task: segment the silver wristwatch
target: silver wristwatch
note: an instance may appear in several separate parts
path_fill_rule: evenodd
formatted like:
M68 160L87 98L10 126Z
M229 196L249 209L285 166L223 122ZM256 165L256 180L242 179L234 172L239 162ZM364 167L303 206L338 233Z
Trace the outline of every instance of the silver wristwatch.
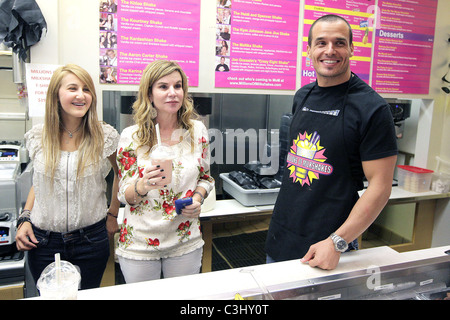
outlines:
M339 252L345 252L348 248L348 244L343 238L339 236L334 233L333 232L330 236L330 237L334 244L335 250Z

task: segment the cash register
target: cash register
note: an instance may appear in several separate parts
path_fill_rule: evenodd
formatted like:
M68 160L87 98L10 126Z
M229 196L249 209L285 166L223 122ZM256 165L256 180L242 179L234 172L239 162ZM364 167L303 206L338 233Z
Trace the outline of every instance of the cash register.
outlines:
M28 161L26 151L21 142L15 141L1 141L0 144L0 285L5 285L24 281L24 253L17 251L15 241L17 219L27 195L26 189L31 188L31 173L21 168L26 167Z

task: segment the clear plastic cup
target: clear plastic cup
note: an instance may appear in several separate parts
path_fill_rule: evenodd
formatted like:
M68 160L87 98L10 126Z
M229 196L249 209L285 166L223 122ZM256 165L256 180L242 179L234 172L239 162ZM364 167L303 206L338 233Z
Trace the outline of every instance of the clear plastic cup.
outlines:
M54 300L76 300L79 285L81 278L80 274L77 268L68 261L61 260L59 263L60 267L58 268L56 262L53 262L46 267L41 274L41 275L37 282L37 288L39 291L40 295L43 299Z
M175 155L171 148L167 145L163 144L158 144L153 146L150 153L150 157L152 165L160 165L160 168L164 170L157 176L165 176L165 184L171 183L172 179L172 162L175 157Z

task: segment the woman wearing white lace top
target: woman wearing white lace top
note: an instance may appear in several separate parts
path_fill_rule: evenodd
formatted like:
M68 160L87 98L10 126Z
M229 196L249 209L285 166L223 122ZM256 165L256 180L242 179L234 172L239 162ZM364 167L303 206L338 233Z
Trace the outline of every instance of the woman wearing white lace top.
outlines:
M66 260L79 267L81 275L81 289L99 287L109 255L109 245L108 234L113 235L118 229L116 218L120 204L116 196L112 197L109 212L107 205L105 179L112 166L117 178L118 168L115 160L117 145L120 136L114 128L98 121L96 106L96 97L94 84L89 74L78 65L67 65L56 69L50 81L46 101L45 119L43 124L36 125L25 134L26 145L33 163L33 184L24 209L19 219L16 239L18 250L29 250L28 261L34 280L37 281L43 269L55 259L55 253L60 253L62 260ZM114 178L113 195L117 195L118 179Z
M157 60L147 66L142 75L137 100L133 105L135 125L127 128L122 132L118 148L119 184L119 200L125 204L124 218L116 251L126 283L159 279L162 273L164 278L197 273L200 271L203 243L198 216L204 199L214 187L214 180L209 174L209 142L207 130L203 123L193 119L195 114L192 101L188 94L187 77L179 65L172 61ZM172 178L169 184L166 178L167 173L160 167L149 164L144 160L148 157L150 148L158 142L155 128L158 123L162 143L168 145L175 155L172 165ZM177 215L174 204L175 200L189 197L194 201Z

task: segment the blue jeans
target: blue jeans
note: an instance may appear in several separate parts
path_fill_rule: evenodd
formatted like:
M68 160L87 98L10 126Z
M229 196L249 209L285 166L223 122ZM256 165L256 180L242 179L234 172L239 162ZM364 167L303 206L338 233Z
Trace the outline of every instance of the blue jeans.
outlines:
M106 220L102 220L92 225L81 229L63 233L53 232L39 229L33 225L34 234L39 242L36 248L28 252L28 264L33 277L36 283L45 267L55 261L55 253L60 253L61 260L68 261L79 268L81 276L80 289L87 289L99 287L110 254L108 234L106 228Z

